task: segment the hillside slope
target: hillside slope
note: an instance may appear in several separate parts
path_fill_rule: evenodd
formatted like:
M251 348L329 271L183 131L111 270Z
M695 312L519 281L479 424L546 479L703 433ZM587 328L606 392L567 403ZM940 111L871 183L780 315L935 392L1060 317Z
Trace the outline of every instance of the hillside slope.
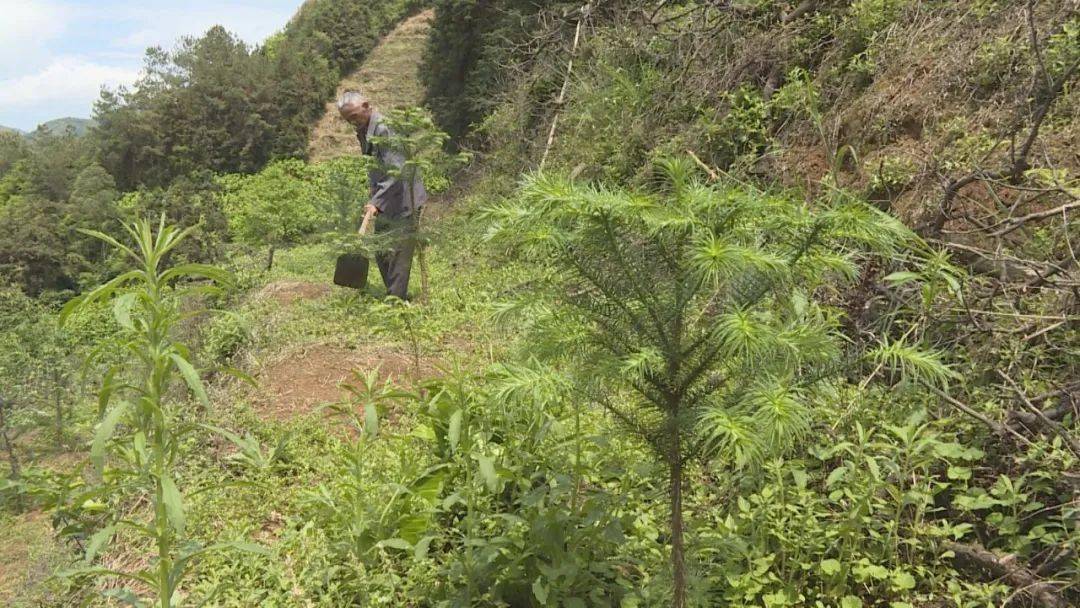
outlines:
M72 129L75 135L80 136L86 134L89 129L95 125L95 121L89 119L69 117L50 120L38 126L38 130L45 130L58 135L64 134L69 128Z
M338 94L348 90L362 90L382 110L417 105L421 102L424 92L418 72L424 47L433 17L433 12L429 10L407 19L382 40L366 59L359 69L343 79L338 88ZM314 162L354 153L356 141L353 129L338 116L335 99L326 104L326 112L314 128L309 147L309 158Z
M699 0L588 3L515 0L436 0L439 10L409 19L375 45L384 29L365 29L365 59L338 89L361 88L384 110L417 103L424 91L415 68L424 55L427 83L467 87L428 98L432 111L484 110L483 116L442 116L472 126L486 153L452 195L462 203L425 227L431 294L420 304L384 300L375 270L364 293L331 286L335 257L357 244L354 222L315 227L280 250L271 270L256 251L224 236L218 264L234 272L236 286L198 303L225 313L199 315L175 327L209 396L201 405L176 380L166 407L193 425L169 474L182 498L184 538L213 548L232 541L257 544L258 553L212 550L196 558L181 584L184 601L213 606L697 607L916 608L1078 605L1078 417L1076 222L1070 223L1076 166L1063 144L1075 133L1074 88L1052 105L1031 159L1040 171L996 178L977 163L1002 160L1008 137L999 133L1027 91L1024 12L1005 0L950 3L920 0L804 1L718 2ZM894 218L912 219L933 184L975 170L961 200L1015 196L980 212L1002 214L992 248L1058 266L1029 284L969 275L934 248L971 217L951 217L941 239L921 242ZM48 544L44 518L0 512L0 604L112 606L100 578L61 582L46 598L45 572L84 553ZM350 210L362 205L367 178L344 157L358 154L355 138L329 100L307 149L312 167L294 160L251 199L296 208L319 172L341 167ZM1051 25L1067 0L1031 1L1030 21L1055 79L1068 71L1070 46ZM144 537L125 528L89 562L125 573L154 562ZM97 401L82 400L70 445L80 461L102 427ZM125 338L123 299L86 312L85 324ZM128 520L149 515L145 494L120 488L103 501ZM92 531L113 515L78 497L62 504ZM129 458L140 439L119 425L107 461ZM357 26L360 21L333 18L356 0L318 0L327 23ZM977 55L960 84L946 80L947 63ZM314 93L308 127L331 92ZM525 180L543 155L545 174Z

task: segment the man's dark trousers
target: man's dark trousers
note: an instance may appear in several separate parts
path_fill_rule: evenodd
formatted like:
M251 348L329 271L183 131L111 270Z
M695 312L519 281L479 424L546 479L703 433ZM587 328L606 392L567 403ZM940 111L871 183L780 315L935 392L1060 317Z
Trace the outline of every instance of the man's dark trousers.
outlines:
M376 255L376 261L388 293L403 300L407 299L412 260L417 241L415 219L411 216L396 218L388 218L377 215L375 223L376 234L384 235L388 242Z

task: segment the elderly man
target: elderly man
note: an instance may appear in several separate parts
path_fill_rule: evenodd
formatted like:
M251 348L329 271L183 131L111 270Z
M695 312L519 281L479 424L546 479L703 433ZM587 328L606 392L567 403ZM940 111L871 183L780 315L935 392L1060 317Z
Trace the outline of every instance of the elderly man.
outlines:
M355 90L343 94L337 105L342 118L355 127L362 153L371 156L377 161L376 166L369 170L370 191L369 201L365 207L365 217L375 217L376 232L393 234L392 247L376 255L376 260L388 293L403 300L407 299L412 259L416 243L416 220L427 196L421 177L417 172L410 176L400 175L405 168L405 158L401 151L393 149L388 143L393 134L365 96Z

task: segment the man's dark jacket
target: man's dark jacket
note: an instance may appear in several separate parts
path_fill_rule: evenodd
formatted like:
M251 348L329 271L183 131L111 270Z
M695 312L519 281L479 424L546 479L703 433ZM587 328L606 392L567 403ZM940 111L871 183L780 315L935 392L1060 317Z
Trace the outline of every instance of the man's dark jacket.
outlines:
M392 149L386 141L393 134L384 123L380 114L373 112L366 131L357 130L357 136L364 154L372 156L378 161L376 166L369 170L370 190L370 203L378 209L381 216L387 219L396 219L408 217L421 208L427 199L427 194L418 170L412 177L412 187L411 198L407 185L407 180L390 175L385 168L391 167L399 171L404 167L405 161L404 155L400 151Z

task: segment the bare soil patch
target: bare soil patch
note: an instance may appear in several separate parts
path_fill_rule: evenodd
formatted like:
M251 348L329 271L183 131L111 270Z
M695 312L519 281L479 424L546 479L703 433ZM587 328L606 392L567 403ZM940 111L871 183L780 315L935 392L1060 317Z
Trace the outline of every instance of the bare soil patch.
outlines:
M373 346L352 350L339 345L325 344L314 344L288 351L276 360L265 365L258 375L259 387L255 402L264 417L285 420L309 414L323 404L339 402L348 396L341 384L359 382L356 373L365 374L377 369L380 382L391 379L400 384L409 385L434 374L436 367L432 361L422 359L418 374L411 354L388 346Z
M15 516L4 520L0 530L0 605L15 604L17 600L29 601L38 594L34 592L34 587L47 577L57 565L61 549L52 539L52 529L47 516L39 510Z
M329 284L294 281L277 281L267 285L258 292L257 297L261 299L271 299L280 304L286 306L291 305L300 300L314 300L328 296L332 290Z

